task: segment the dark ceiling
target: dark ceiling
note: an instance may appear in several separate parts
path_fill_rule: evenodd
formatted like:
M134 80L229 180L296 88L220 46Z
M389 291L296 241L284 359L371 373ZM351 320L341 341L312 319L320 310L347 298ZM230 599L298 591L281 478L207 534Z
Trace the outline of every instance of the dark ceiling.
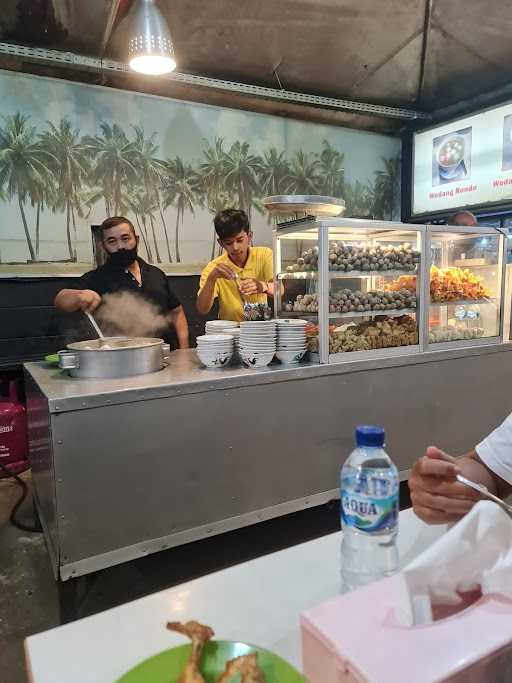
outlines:
M274 72L276 65L283 86L289 90L432 111L509 84L512 25L512 3L499 0L320 0L159 0L158 5L168 20L174 40L179 71L277 88ZM0 19L0 40L112 58L123 61L132 0L1 0ZM110 20L115 29L105 49Z

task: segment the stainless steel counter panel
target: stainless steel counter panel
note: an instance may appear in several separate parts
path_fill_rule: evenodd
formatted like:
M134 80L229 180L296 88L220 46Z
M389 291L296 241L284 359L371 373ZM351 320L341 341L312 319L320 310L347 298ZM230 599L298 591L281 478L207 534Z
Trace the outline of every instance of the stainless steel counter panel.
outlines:
M512 405L512 345L440 352L413 357L285 369L202 371L191 352L173 353L171 366L160 373L119 381L74 380L41 364L28 364L25 370L35 381L28 381L31 458L39 461L33 477L45 529L52 530L57 519L54 565L55 573L64 579L169 547L316 504L336 496L340 466L353 447L353 429L360 422L372 422L386 426L388 450L403 474L432 441L454 454L467 451L509 413ZM38 443L45 444L44 457L38 456ZM36 436L46 421L46 436Z
M50 412L59 412L125 403L135 401L264 384L271 384L302 379L341 375L368 370L425 364L484 355L512 352L512 343L506 343L401 356L393 356L321 365L314 363L304 363L295 367L276 365L254 369L234 366L221 369L207 369L202 366L194 349L170 353L169 366L158 372L124 379L91 379L73 378L66 372L42 362L27 363L23 365L48 399Z

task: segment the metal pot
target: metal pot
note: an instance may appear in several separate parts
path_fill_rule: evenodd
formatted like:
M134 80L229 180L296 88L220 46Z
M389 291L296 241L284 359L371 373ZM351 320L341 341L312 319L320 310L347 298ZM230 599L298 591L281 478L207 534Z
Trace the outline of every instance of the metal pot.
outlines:
M162 339L150 338L107 337L102 339L88 340L69 344L66 350L59 351L59 367L70 371L71 376L81 378L120 378L134 376L154 372L162 369L169 356L170 348Z

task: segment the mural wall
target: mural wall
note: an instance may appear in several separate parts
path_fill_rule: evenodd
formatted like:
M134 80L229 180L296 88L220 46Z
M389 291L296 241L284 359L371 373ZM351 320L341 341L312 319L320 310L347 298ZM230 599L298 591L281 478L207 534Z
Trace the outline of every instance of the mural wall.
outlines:
M224 207L242 207L250 214L257 244L271 244L271 226L260 200L268 194L292 193L325 194L345 198L348 215L390 218L399 199L399 140L380 135L306 123L270 116L27 75L0 72L0 271L12 270L13 263L23 271L40 270L41 264L55 264L47 268L60 272L63 266L82 272L93 263L90 225L100 223L106 216L122 214L132 219L141 237L141 255L170 272L198 270L216 251L211 217Z

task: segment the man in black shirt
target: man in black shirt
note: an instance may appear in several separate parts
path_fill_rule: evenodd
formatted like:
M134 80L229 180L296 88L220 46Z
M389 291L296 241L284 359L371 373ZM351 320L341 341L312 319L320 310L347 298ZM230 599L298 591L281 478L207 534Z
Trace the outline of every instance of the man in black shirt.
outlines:
M105 220L102 225L102 245L108 257L105 264L83 275L78 282L79 289L61 289L55 298L54 305L61 310L71 312L80 310L93 313L102 302L101 295L126 291L136 292L152 304L174 325L179 348L184 349L189 346L189 336L187 320L182 306L169 286L167 277L160 269L147 263L137 256L138 238L132 223L124 217L113 217Z

